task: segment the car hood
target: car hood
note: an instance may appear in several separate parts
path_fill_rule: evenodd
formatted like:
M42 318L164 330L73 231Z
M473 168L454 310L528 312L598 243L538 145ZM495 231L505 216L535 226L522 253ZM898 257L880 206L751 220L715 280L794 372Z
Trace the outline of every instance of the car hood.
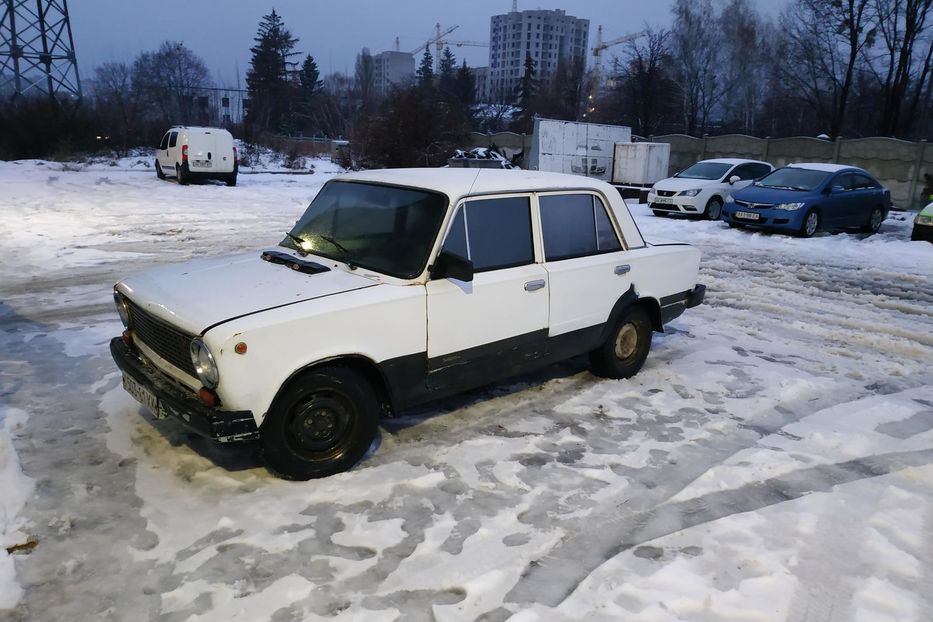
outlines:
M125 279L116 285L119 290L142 309L191 334L200 335L210 328L229 320L269 309L377 285L378 281L338 269L312 274L295 271L284 265L264 261L259 250L250 253L195 261L160 268ZM301 259L332 267L334 262L309 256Z
M818 197L819 193L815 191L801 191L767 188L752 185L737 191L732 194L733 199L739 201L770 204L789 203L801 202L805 203L813 200Z
M708 186L719 184L719 180L704 180L680 178L671 177L660 181L654 184L653 188L656 190L673 191L681 191L698 188L704 188Z

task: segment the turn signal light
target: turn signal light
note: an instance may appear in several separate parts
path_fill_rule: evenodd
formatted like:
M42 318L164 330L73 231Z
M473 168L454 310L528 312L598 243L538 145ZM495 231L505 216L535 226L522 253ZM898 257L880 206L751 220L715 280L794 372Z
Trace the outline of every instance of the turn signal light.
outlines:
M198 395L199 399L208 407L214 407L219 405L219 399L215 392L205 387L203 387L199 390Z
M131 334L129 330L125 330L122 334L122 339L124 343L128 346L132 346L132 338Z
M235 345L234 350L237 354L243 355L247 353L247 344L244 342L240 342Z

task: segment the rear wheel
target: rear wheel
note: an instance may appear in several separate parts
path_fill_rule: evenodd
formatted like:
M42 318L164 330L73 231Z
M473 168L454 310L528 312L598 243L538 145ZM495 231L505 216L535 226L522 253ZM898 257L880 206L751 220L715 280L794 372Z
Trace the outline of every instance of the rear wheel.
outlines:
M155 160L155 166L156 174L158 179L162 180L166 179L166 176L162 170L161 166L158 160Z
M603 345L589 354L592 370L595 374L603 377L620 379L632 377L641 369L650 349L652 338L652 327L650 317L641 305L633 305L626 310Z
M233 173L225 177L224 181L228 187L232 187L236 186L237 180L237 174Z
M709 220L719 220L721 216L723 204L722 200L717 197L712 197L706 205L705 217Z
M260 429L263 457L270 471L286 479L303 480L328 476L347 470L353 466L365 455L377 433L378 402L372 388L366 380L350 369L338 366L331 366L312 370L293 380L278 397Z
M879 230L884 218L884 214L882 208L877 207L872 210L868 223L863 227L863 231L874 234Z
M185 174L183 167L176 164L176 178L179 185L186 185L190 182Z
M807 212L798 234L802 237L807 238L811 237L818 231L820 223L820 216L818 210L812 209Z

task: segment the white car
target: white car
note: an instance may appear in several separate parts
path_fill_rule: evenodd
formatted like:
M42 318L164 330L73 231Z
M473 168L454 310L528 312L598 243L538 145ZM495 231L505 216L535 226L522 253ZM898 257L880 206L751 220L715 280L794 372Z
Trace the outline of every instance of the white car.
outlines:
M114 298L126 331L111 342L111 354L123 372L123 387L157 417L172 417L202 435L221 441L259 439L268 467L281 476L300 480L350 469L366 452L376 435L378 416L495 381L569 357L589 353L594 372L610 378L627 378L639 371L650 349L652 333L704 299L705 288L697 283L700 251L686 244L647 245L614 187L603 182L577 176L513 170L399 169L362 172L336 177L324 186L278 248L160 268L116 283Z
M233 138L229 131L221 128L175 126L166 132L159 145L155 161L155 167L158 178L174 177L183 186L194 179L216 179L224 182L229 186L235 186L238 172L237 151Z
M740 159L711 159L698 162L669 178L657 182L649 192L647 200L650 208L656 216L671 214L703 215L710 220L719 220L723 206L732 192L748 186L755 180L775 170L771 164L759 161Z

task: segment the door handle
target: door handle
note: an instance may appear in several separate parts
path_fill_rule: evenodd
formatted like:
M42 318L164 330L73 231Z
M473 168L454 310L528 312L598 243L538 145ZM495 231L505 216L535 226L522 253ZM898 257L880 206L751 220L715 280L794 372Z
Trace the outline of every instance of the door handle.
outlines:
M541 279L527 282L524 285L524 289L529 292L532 292L544 288L546 284L545 280Z
M617 265L614 270L615 275L623 275L629 273L631 269L630 265L626 264L621 265Z

